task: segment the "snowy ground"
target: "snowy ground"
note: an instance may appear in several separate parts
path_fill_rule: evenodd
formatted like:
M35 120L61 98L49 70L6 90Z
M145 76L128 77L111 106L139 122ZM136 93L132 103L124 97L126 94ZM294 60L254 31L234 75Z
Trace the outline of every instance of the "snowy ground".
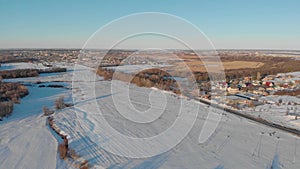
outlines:
M39 62L34 63L26 62L21 62L17 63L9 63L1 64L0 70L6 70L23 69L47 69L50 68L45 66L41 63L37 63ZM64 67L69 68L70 66L70 65L63 63L53 63L53 66L62 67Z
M96 164L108 168L202 168L206 169L223 168L243 168L248 169L259 168L263 169L270 168L283 168L296 169L300 168L300 138L290 134L226 113L222 114L222 119L216 131L205 144L199 144L198 139L203 125L208 114L208 106L191 100L181 99L170 93L154 91L154 89L142 88L130 85L130 94L131 106L126 101L118 103L120 109L115 108L113 98L122 98L126 97L126 84L122 82L116 82L117 87L111 92L111 81L97 81L95 94L97 103L102 113L102 115L113 128L119 132L130 137L144 138L155 136L170 127L178 116L179 105L183 102L184 111L192 111L194 107L200 106L197 119L193 128L183 140L169 151L152 157L144 158L128 158L120 156L108 152L103 148L113 147L116 151L129 143L119 144L115 144L114 138L118 136L113 133L106 133L101 124L98 120L99 116L98 110L93 108L93 98L90 97L94 89L84 83L74 92L76 106L59 112L55 116L55 123L65 132L69 134L70 140L70 147L75 149L82 157L90 161L91 164ZM154 121L149 123L142 124L133 122L125 119L122 115L127 115L133 112L132 106L139 111L146 111L155 104L165 100L169 101L166 107L153 106L158 111L164 109L163 114ZM159 149L165 145L158 143L153 145L153 149ZM129 147L144 150L133 142ZM181 113L187 113L187 119L193 118L192 113L186 112ZM148 99L149 95L157 95L155 100ZM214 110L215 113L223 113L217 110ZM93 79L92 74L87 80ZM182 130L177 130L179 135ZM172 142L172 136L168 139ZM183 127L189 124L183 124Z
M42 117L42 110L43 106L53 107L55 98L56 99L63 94L67 101L70 102L70 90L59 88L40 88L36 85L26 87L29 89L29 95L21 99L21 104L14 104L14 110L11 116L0 121L0 168L7 169L42 169L65 168L69 168L59 157L57 153L57 138L55 138L55 134L46 126L46 117ZM21 78L19 79L11 79L9 80L5 79L5 81L22 81L27 78ZM45 81L49 81L50 77L44 76ZM32 78L33 83L37 81L36 79Z
M154 68L161 68L171 66L166 64L156 65L150 65L142 64L140 65L124 65L118 66L106 67L107 69L111 69L117 71L117 72L121 72L130 74L139 72L143 70Z
M49 67L45 67L42 63L33 63L21 62L19 63L11 63L1 64L0 70L8 70L23 69L45 69Z
M277 104L265 104L258 106L253 109L254 108L248 108L245 110L243 110L243 112L258 117L260 117L268 121L285 126L293 128L300 130L300 99L296 97L292 96L266 96L268 97L264 97L260 98L261 101L266 100L270 102L277 102L281 99L282 100L282 104L277 105ZM297 120L296 121L295 116L299 116ZM285 113L289 112L288 115ZM289 102L291 103L289 106ZM296 105L293 104L296 103Z
M73 72L74 74L73 68L74 66L62 63L55 63L55 66L59 67L63 67L67 68L67 72L51 73L45 73L39 74L39 77L18 78L14 79L5 79L5 81L10 82L32 82L34 83L38 81L43 82L51 82L55 81L66 82L71 82L72 80ZM0 72L2 70L24 69L47 69L50 67L46 67L44 66L40 63L9 63L7 64L2 64L0 68ZM79 71L81 70L76 70Z
M50 132L47 128L45 124L46 118L42 117L33 116L21 120L8 122L0 125L0 168L7 169L51 169L56 168L57 158L57 142L54 136Z
M222 118L216 131L205 144L199 144L198 139L209 110L208 106L194 101L181 98L171 93L153 89L137 87L131 84L128 98L126 82L115 81L113 90L111 89L112 81L102 81L102 77L97 77L91 72L85 72L85 83L79 76L73 84L73 94L75 107L65 109L56 113L54 118L57 125L69 135L69 146L85 159L89 160L91 164L113 169L118 168L164 168L168 169L185 168L201 168L205 169L238 168L248 169L256 168L260 169L281 168L296 169L300 168L300 138L287 133L214 109L215 113L222 114ZM57 138L47 127L45 117L40 117L43 104L51 106L54 100L61 94L69 94L65 89L39 88L34 86L29 88L31 94L23 99L21 104L16 106L12 116L0 123L0 168L40 169L67 168L71 167L58 158L57 149ZM108 133L104 131L103 124L99 123L99 111L93 107L93 95L104 118L114 129L123 134L131 137L144 138L151 137L163 132L173 125L178 116L186 115L187 122L194 118L192 111L199 106L198 116L193 127L186 137L172 149L156 156L145 158L131 158L115 155L103 149L111 146L117 151L129 143L124 141L124 145L114 143L115 133ZM129 115L138 111L146 112L150 109L154 111L148 116L149 123L138 123L125 119L124 115ZM59 77L54 76L52 77L40 77L42 81L48 82L51 78L58 78L62 80L70 76ZM183 130L179 129L169 137L170 142L176 138L177 134L181 134ZM165 145L156 142L152 145L154 150L164 147ZM133 142L128 147L144 150ZM142 120L138 114L134 114L135 120ZM190 125L182 122L181 128ZM33 78L27 82L34 82L38 80ZM117 109L113 104L119 105ZM96 86L90 86L91 82ZM166 104L159 104L166 101ZM149 99L151 95L154 99ZM181 108L182 112L178 113Z
M10 82L30 82L34 83L38 81L41 82L54 82L52 81L59 82L71 82L72 80L72 78L73 72L71 71L67 72L55 73L48 73L40 74L39 77L35 77L21 78L10 79L6 79L3 81Z

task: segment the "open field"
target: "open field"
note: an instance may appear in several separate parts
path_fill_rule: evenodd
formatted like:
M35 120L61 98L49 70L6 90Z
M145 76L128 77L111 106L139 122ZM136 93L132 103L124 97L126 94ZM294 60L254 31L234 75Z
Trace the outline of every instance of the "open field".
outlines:
M67 109L55 114L54 119L63 132L69 135L69 146L78 151L79 155L88 160L91 164L98 165L108 168L191 168L194 166L200 166L204 168L237 168L237 166L244 166L244 168L272 168L270 167L298 168L300 164L298 158L299 150L297 147L299 143L299 138L276 129L264 126L259 124L215 109L214 113L221 114L222 118L218 128L209 140L203 144L199 144L198 140L201 129L208 114L209 107L201 103L183 98L179 98L173 94L158 90L135 86L135 85L130 86L130 98L134 107L129 106L125 99L118 103L118 108L112 100L127 97L125 90L128 84L120 81L98 81L96 84L96 101L101 113L94 107L95 103L89 96L93 92L88 84L82 83L78 83L77 90L73 93L77 99L73 108ZM177 113L179 104L183 104L183 109L181 113L185 114L188 119L194 118L192 111L199 106L197 119L192 130L182 142L169 151L153 157L136 159L119 156L106 151L105 148L111 147L117 151L124 147L139 149L141 153L145 147L140 147L134 142L128 142L122 139L121 144L116 144L117 134L106 131L103 122L99 121L99 117L104 117L111 126L118 132L131 137L138 138L145 138L156 135L169 128L173 123ZM127 114L137 114L133 107L138 110L146 110L165 111L162 115L152 123L142 124L131 122L119 114L118 109ZM164 147L165 144L157 142L151 151ZM164 96L168 102L165 108L156 105L163 102ZM169 136L170 140L181 134L182 130L177 130L175 135ZM110 91L113 82L116 88L112 94ZM149 92L154 98L149 100ZM94 75L91 72L87 80ZM90 137L84 137L87 133ZM182 123L183 126L188 124Z
M262 67L264 64L263 62L249 61L227 61L222 63L225 70L246 69L254 69ZM205 72L206 70L204 63L200 60L187 60L189 61L182 62L178 62L174 64L174 69L179 70L185 70L187 65L191 71L196 72ZM215 62L206 62L206 64L218 64Z
M224 65L225 70L228 69L236 69L249 68L254 69L262 67L265 64L261 62L249 61L233 61L231 62L223 62L223 67Z

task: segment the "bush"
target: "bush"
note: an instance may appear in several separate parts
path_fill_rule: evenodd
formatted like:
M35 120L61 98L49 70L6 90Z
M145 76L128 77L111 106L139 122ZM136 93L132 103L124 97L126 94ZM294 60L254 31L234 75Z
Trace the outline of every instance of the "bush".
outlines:
M67 157L67 152L68 150L65 144L61 143L63 144L59 144L58 149L60 156L61 159L63 159Z
M48 116L54 113L54 111L49 109L48 107L44 106L43 108L43 112L45 116Z
M13 109L13 103L11 102L0 102L0 117L4 117L10 115L12 113Z
M61 96L56 100L55 101L55 108L58 110L65 108L64 97L65 96Z

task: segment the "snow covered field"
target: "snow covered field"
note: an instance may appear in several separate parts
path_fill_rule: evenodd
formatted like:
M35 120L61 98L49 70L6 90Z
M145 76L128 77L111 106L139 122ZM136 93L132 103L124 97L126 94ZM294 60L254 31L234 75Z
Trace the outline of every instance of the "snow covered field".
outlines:
M44 169L63 168L67 168L67 166L63 161L59 159L59 155L57 153L57 139L51 131L46 125L46 117L42 117L42 110L43 106L53 107L55 99L64 94L67 101L70 101L70 90L59 88L40 88L35 85L31 86L27 86L30 94L21 99L21 104L15 104L13 113L8 118L4 118L0 123L0 169ZM27 78L20 78L18 79L11 79L9 80L5 79L5 81L22 81ZM37 81L36 79L32 78L33 82ZM46 79L50 77L42 77Z
M0 70L8 70L23 69L45 69L49 67L45 67L42 63L33 63L21 62L19 63L10 63L2 64L0 68Z
M59 158L57 154L57 140L46 125L46 117L42 117L42 109L44 105L52 107L54 100L58 98L61 95L68 95L67 91L63 89L28 87L30 94L21 100L21 104L17 104L14 106L14 110L11 116L0 121L0 168L30 169L52 169L57 167L62 168L66 166Z
M40 74L39 77L34 77L22 78L10 79L6 79L3 81L10 82L29 82L34 83L38 81L41 82L54 82L52 81L59 82L71 82L72 80L72 78L73 72L71 71L67 72L55 73L48 73Z
M268 96L258 98L260 102L265 103L254 108L245 108L240 112L244 113L257 117L261 117L261 118L274 123L284 126L297 129L300 130L300 99L299 97L291 96L285 95L287 96L270 95ZM289 73L281 73L277 74L277 78L274 79L274 82L287 83L289 83L293 81L300 80L300 72L291 72ZM288 78L286 77L291 76L293 77ZM298 116L297 118L296 120L296 116ZM289 90L291 89L286 89Z
M272 96L263 97L259 100L265 100L271 102L278 103L280 99L281 101L282 99L282 103L278 105L276 104L265 104L258 106L253 109L254 108L248 108L247 110L243 110L243 112L258 117L260 117L270 122L293 128L300 130L300 99L294 96L274 96L270 95ZM298 116L298 119L295 119L296 116ZM296 103L296 105L293 104Z
M73 87L73 99L75 106L57 112L54 116L55 123L68 135L70 148L75 150L82 158L86 159L96 168L101 166L112 169L127 168L164 168L168 169L185 168L222 169L228 168L259 169L281 168L296 169L300 168L300 139L294 135L250 121L240 117L212 108L214 113L222 115L222 119L213 135L205 143L200 144L198 139L209 111L208 106L198 102L179 97L169 92L129 85L120 81L103 81L101 77L97 77L93 72L84 72L84 82L81 77L74 78ZM70 91L64 89L42 88L33 86L29 88L30 95L21 100L21 104L16 106L12 116L0 123L0 168L43 169L51 169L56 168L61 169L73 167L59 159L57 152L57 139L55 135L46 125L46 118L40 116L43 105L52 106L54 100L61 95L70 95ZM185 115L185 119L176 131L169 135L168 140L154 140L143 147L135 142L129 142L121 139L122 144L116 144L117 133L106 131L100 118L104 117L108 124L118 132L134 138L147 138L155 136L165 131L173 125L177 118ZM110 148L116 151L126 148L133 150L140 150L141 155L167 147L166 143L174 142L178 135L183 135L190 128L186 128L194 118L196 119L192 129L182 141L169 150L155 156L139 158L132 158L116 155L105 150ZM43 77L38 77L39 81L48 82L54 80L72 80L71 71L59 75ZM23 78L18 81L36 82L38 78ZM153 148L148 152L142 152L148 145ZM102 116L95 107L95 102L101 111ZM140 116L139 111L144 112L148 116ZM97 100L92 100L94 95ZM199 116L194 116L195 111ZM125 119L129 117L133 119Z
M68 134L70 139L69 146L74 149L85 159L89 160L91 164L98 165L108 168L204 168L212 169L217 168L243 168L247 169L260 168L264 169L269 168L283 168L296 169L300 168L300 141L299 137L238 117L234 115L214 110L215 113L222 113L222 119L216 131L208 141L203 144L199 144L198 139L203 125L208 114L208 106L191 100L187 100L177 97L170 93L158 91L154 91L154 89L142 88L130 85L130 95L131 105L126 102L117 102L113 99L127 97L127 85L123 82L117 82L112 93L111 89L112 81L98 81L95 83L96 89L95 94L97 103L102 113L102 116L94 106L93 98L90 97L94 89L84 83L80 84L80 87L72 94L75 98L75 107L66 109L55 114L55 122L62 130ZM172 149L156 156L145 158L131 158L119 156L109 152L104 149L110 147L117 151L123 149L125 144L130 149L137 149L144 150L144 147L140 147L134 141L130 144L124 140L124 144L116 144L115 139L118 137L116 133L107 133L98 119L103 117L114 129L123 134L131 137L144 138L155 136L169 128L180 114L177 114L181 103L185 108L182 113L186 113L187 119L194 118L192 111L194 108L199 106L198 116L192 129L184 139ZM149 123L137 123L124 118L132 113L136 113L133 108L142 111L147 111L151 106L158 111L164 110L162 114L156 119ZM154 150L164 147L166 145L156 142L152 145ZM161 107L155 103L167 100L166 107ZM177 137L176 133L175 135L168 137L170 142ZM149 95L157 96L155 100L148 99ZM94 79L92 74L87 80ZM182 130L177 130L177 134L181 134ZM183 123L181 127L189 124ZM148 116L150 120L154 116ZM119 105L116 108L114 104ZM163 139L161 143L165 143Z
M124 73L131 74L139 72L143 70L145 70L153 68L161 68L171 66L166 64L156 65L150 65L142 64L140 65L125 65L117 66L107 67L105 68L114 70L118 72L122 72Z
M57 142L54 136L50 132L45 125L46 117L29 117L21 120L15 121L11 121L0 125L0 168L3 169L51 169L56 168L57 158Z
M67 82L71 82L74 71L73 73L73 68L74 66L63 63L55 63L55 66L65 68L67 68L67 72L51 73L45 73L39 74L39 77L15 78L17 79L6 79L3 81L10 82L32 82L34 83L38 81L43 82L51 82L56 81ZM46 67L44 66L40 63L8 63L6 64L2 64L0 68L0 70L5 70L24 69L49 69L49 67ZM79 71L81 70L76 70Z
M24 62L20 62L16 63L9 63L1 64L0 70L7 70L24 69L47 69L50 68L45 66L41 63L36 62L38 63L36 63ZM53 63L54 66L61 67L69 68L72 67L68 64L62 63L63 62L59 63Z

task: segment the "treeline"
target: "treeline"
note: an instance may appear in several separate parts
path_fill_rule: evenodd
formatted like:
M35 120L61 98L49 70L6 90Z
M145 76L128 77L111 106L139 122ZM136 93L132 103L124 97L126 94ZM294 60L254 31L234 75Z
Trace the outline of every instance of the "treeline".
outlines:
M0 57L0 64L3 63L12 63L27 62L34 62L38 61L38 59L32 58L21 58L13 57L15 58L7 57L2 57L4 56Z
M300 89L296 89L298 90L285 90L277 91L273 94L276 95L283 95L296 96L300 95Z
M11 114L13 110L13 104L16 103L20 103L20 98L21 98L29 94L28 90L24 85L17 83L12 83L0 82L0 119Z
M15 103L19 103L19 99L29 94L28 89L23 85L19 83L18 83L0 82L0 100L1 102L8 101L13 101Z
M156 87L156 88L168 91L172 91L175 93L180 94L180 90L178 85L171 75L164 71L159 69L153 68L154 69L149 69L142 71L137 74L133 75L121 72L115 72L114 70L101 67L99 67L97 71L97 74L101 76L106 80L111 80L112 78L123 81L128 82L135 84L140 87Z
M6 70L0 71L0 75L3 79L14 78L18 78L31 77L35 77L39 76L38 70L34 69L18 69L14 70Z
M289 60L291 60L291 58L285 57L281 57L263 56L264 55L258 56L254 56L250 54L239 55L237 54L228 54L220 53L219 55L222 62L239 61L252 61L267 62L271 61L272 62L283 62Z
M8 116L12 113L13 109L13 103L11 102L0 102L0 121L1 119L2 118Z
M50 68L48 69L22 69L10 70L6 70L0 71L0 77L4 78L2 79L15 78L20 78L31 77L35 77L39 76L40 73L52 73L61 72L65 72L68 70L65 68Z
M54 73L65 72L68 70L65 68L54 67L56 68L43 69L39 69L37 70L39 74L40 73Z

